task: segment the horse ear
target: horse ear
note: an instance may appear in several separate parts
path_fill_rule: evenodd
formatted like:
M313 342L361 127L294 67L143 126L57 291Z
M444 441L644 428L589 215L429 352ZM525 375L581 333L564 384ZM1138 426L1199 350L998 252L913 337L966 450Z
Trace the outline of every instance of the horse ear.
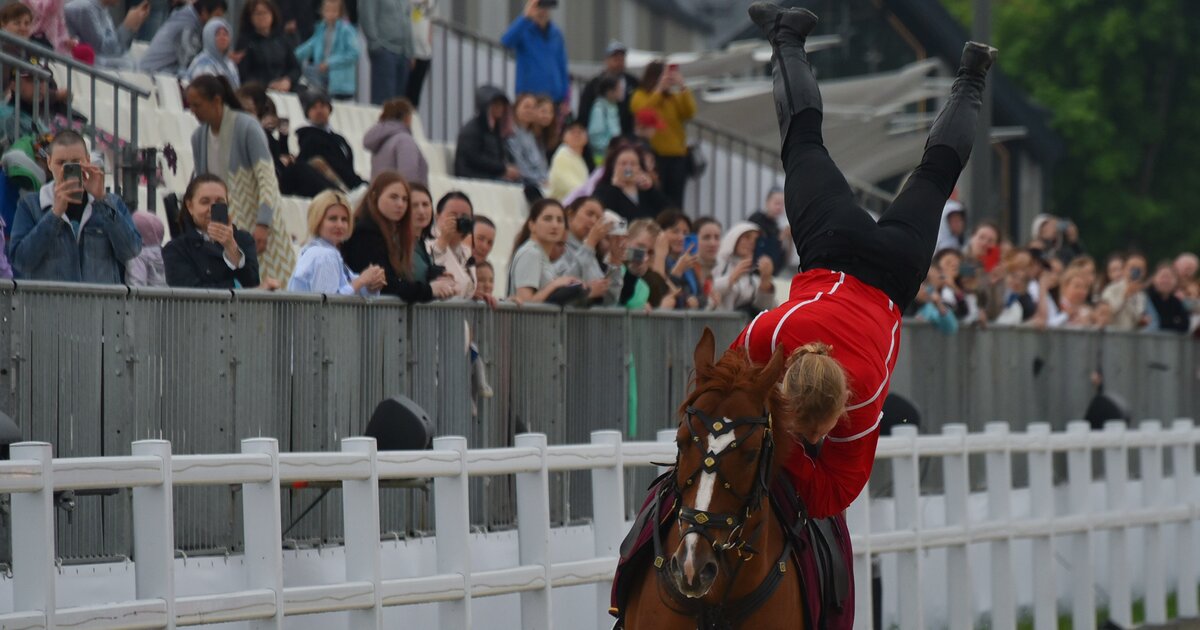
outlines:
M787 366L787 351L781 346L776 349L767 365L763 369L760 373L759 378L759 384L764 392L777 385Z
M710 328L706 326L696 347L694 355L694 366L697 374L702 374L712 367L714 359L715 347L715 337Z

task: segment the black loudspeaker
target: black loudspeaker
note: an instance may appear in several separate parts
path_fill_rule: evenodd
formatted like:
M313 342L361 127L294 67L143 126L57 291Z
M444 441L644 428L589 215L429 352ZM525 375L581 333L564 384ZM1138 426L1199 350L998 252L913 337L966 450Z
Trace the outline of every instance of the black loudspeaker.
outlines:
M1128 425L1131 421L1128 405L1120 395L1112 392L1101 392L1096 394L1090 402L1084 416L1094 430L1102 429L1108 420L1122 420Z
M430 449L434 435L433 424L425 410L409 398L402 396L395 396L379 403L372 415L365 432L365 436L375 438L379 451L410 450L423 450Z
M921 417L921 413L918 407L906 398L894 393L889 393L885 400L882 410L883 414L881 421L880 431L882 436L891 435L893 427L900 425L911 425L919 428Z
M0 460L10 460L9 448L11 444L22 441L21 433L19 428L16 424L7 414L0 412Z

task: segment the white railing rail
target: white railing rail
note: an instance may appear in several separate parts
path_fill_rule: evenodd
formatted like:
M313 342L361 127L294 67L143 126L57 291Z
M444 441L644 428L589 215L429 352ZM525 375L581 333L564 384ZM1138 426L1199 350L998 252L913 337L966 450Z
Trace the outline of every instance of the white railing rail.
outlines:
M674 431L661 432L657 443L623 443L619 431L597 431L588 445L548 446L544 434L520 435L514 448L468 450L464 437L437 437L431 451L378 453L372 438L347 438L338 453L279 453L275 439L244 439L240 455L172 455L168 441L137 441L128 457L53 459L49 443L14 444L10 461L0 462L0 492L12 494L13 612L0 615L0 627L165 628L249 620L254 628L282 628L284 616L346 611L352 628L383 628L383 607L438 602L439 628L471 628L471 598L520 594L520 628L549 629L552 624L552 587L594 584L597 622L608 607L608 589L624 529L624 468L672 460ZM1033 581L1035 627L1057 628L1058 600L1053 563L1041 563L1032 575L1016 575L1013 541L1032 540L1034 557L1051 558L1064 538L1073 573L1072 615L1076 627L1095 627L1094 533L1108 530L1107 606L1111 620L1127 625L1131 621L1132 589L1127 532L1144 529L1144 593L1147 622L1166 622L1168 565L1173 567L1179 617L1198 617L1196 524L1200 521L1194 454L1200 435L1192 420L1178 420L1168 429L1151 420L1130 431L1117 422L1096 433L1078 421L1056 435L1044 424L1032 424L1025 433L1010 433L1006 424L990 424L983 434L968 434L964 425L949 425L941 435L921 436L906 426L878 442L878 461L890 460L894 483L892 497L874 504L865 491L847 513L855 551L856 627L872 627L872 556L895 556L898 582L920 594L922 581L946 574L949 628L974 626L971 545L989 544L991 627L1016 628L1018 611L1015 582ZM133 488L135 600L59 609L55 591L54 493L61 490ZM182 597L175 595L172 496L174 486L241 484L245 527L245 588L234 592ZM342 482L346 582L328 585L284 587L279 487L298 481ZM437 574L399 579L382 579L378 492L381 480L433 478ZM516 475L518 566L471 572L468 488L469 476ZM572 470L592 471L595 550L590 559L554 563L550 555L549 473ZM925 524L927 496L920 495L919 460L941 457L945 475L943 524ZM987 488L987 518L971 517L968 456L985 456ZM1015 517L1010 458L1021 453L1029 459L1029 516ZM901 628L927 627L924 597L900 598L896 615ZM1106 509L1096 511L1090 501L1092 452L1105 454ZM1055 499L1052 455L1065 452L1068 464L1067 503ZM1128 451L1139 451L1140 502L1128 501ZM882 507L894 510L894 527L885 529L871 519ZM945 548L945 567L931 565L927 550ZM1171 451L1170 497L1164 474L1163 451Z

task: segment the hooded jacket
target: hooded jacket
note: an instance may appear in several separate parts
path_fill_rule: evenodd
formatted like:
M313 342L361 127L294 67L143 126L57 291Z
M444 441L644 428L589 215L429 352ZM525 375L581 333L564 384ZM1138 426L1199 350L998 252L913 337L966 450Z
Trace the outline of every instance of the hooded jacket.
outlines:
M736 310L753 313L774 307L774 291L764 292L759 290L761 282L761 276L757 270L745 274L734 280L731 275L742 258L734 254L739 239L748 232L761 232L757 225L744 221L734 225L722 239L718 253L716 266L714 270L713 290L720 298L720 308L724 310Z
M503 178L507 165L512 162L503 135L504 116L493 126L489 123L488 109L493 101L503 98L507 105L508 100L503 91L493 86L481 86L476 93L477 116L468 122L460 131L457 141L455 156L455 175L458 177L495 180Z
M200 76L208 75L221 76L225 77L235 89L240 87L240 77L238 67L229 57L218 50L216 42L217 31L223 28L230 34L232 47L232 35L233 31L229 23L222 18L212 18L204 26L202 35L203 49L192 61L186 72L185 78L190 82Z
M408 126L401 120L381 120L366 131L363 140L363 145L372 155L371 180L380 173L389 170L398 172L409 182L428 184L428 165Z
M965 208L959 201L948 200L944 206L935 249L935 253L947 249L953 249L960 252L966 244L967 238L965 223ZM952 234L949 225L949 217L956 212L964 215L964 224L963 233L959 235Z
M323 20L318 24L312 37L295 49L296 58L307 65L318 66L323 62L328 64L328 80L326 90L330 95L347 96L354 96L357 90L357 63L359 56L356 30L346 19L340 19L335 23L331 51L324 51L326 33L328 26Z
M145 73L178 75L184 72L202 48L201 24L200 17L193 5L187 4L172 12L155 34L148 47L138 62L139 70Z

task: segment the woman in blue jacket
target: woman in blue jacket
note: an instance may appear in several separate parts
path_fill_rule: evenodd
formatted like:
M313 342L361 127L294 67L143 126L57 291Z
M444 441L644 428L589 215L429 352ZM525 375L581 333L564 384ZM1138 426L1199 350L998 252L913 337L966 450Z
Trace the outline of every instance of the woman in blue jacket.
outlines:
M313 35L295 50L295 54L302 66L304 75L312 87L322 89L336 99L353 99L356 94L357 63L359 55L356 30L344 17L345 12L343 0L324 0L321 10L322 20L317 26Z

